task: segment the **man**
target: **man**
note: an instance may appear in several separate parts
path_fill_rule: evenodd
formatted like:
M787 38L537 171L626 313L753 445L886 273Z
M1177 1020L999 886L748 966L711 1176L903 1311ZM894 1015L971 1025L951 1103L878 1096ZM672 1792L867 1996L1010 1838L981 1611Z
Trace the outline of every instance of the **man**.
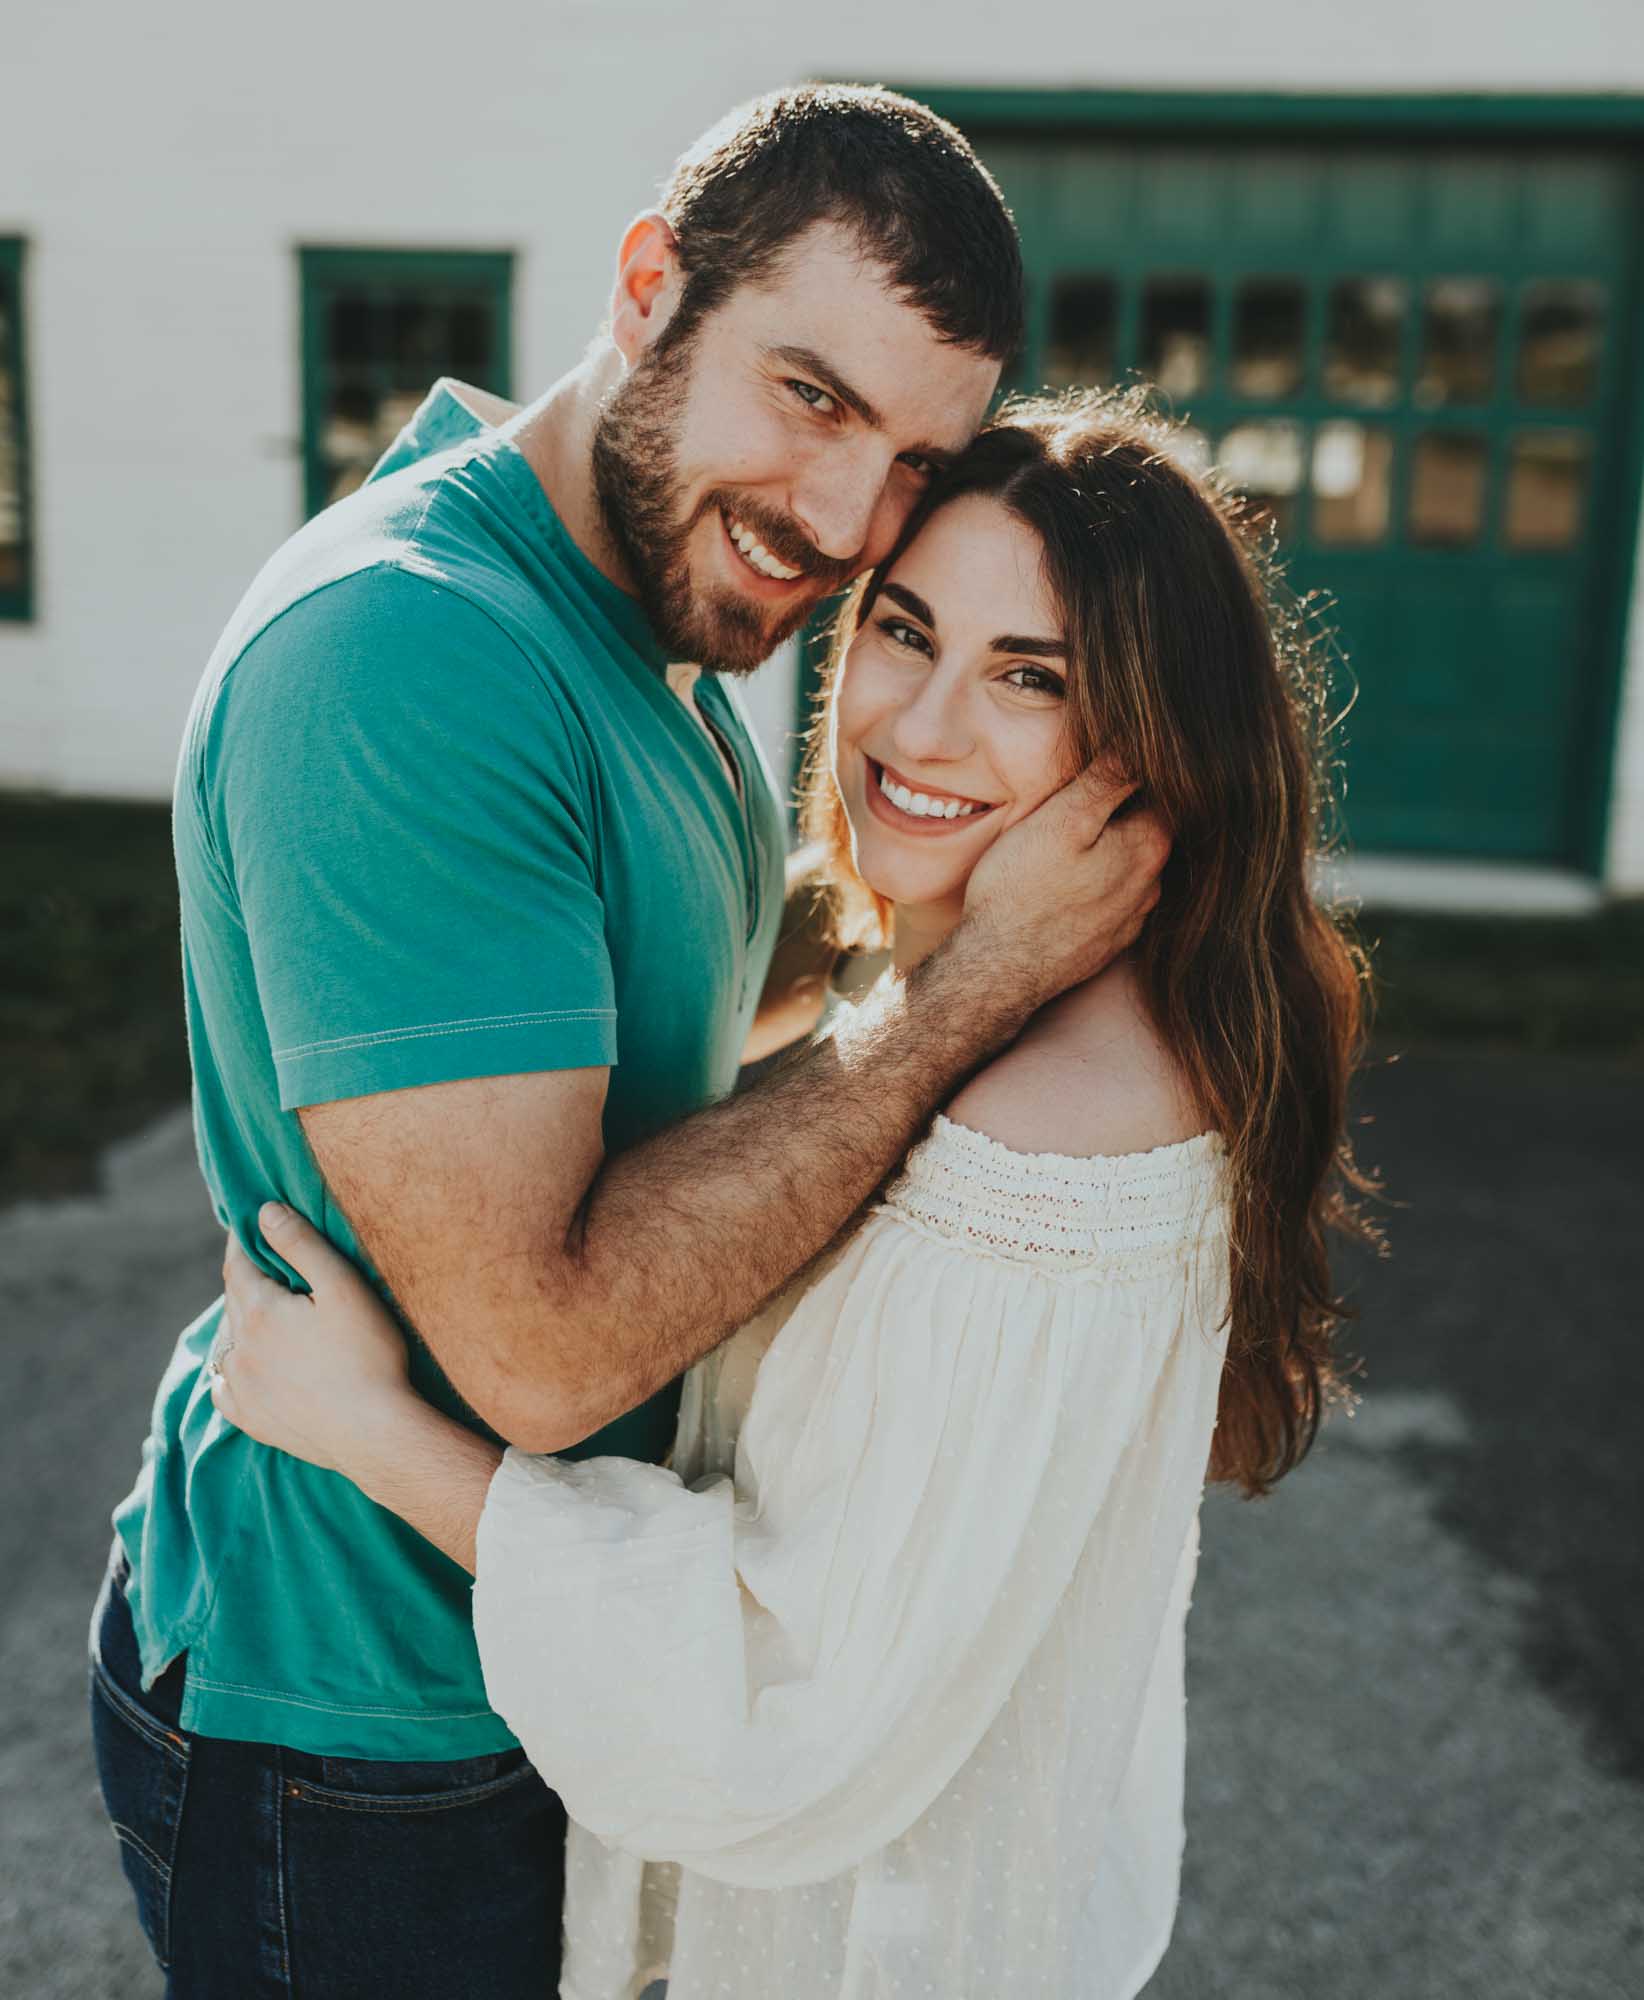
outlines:
M759 100L707 135L621 242L609 326L578 369L494 433L440 389L382 476L293 536L254 583L214 654L191 719L177 787L177 841L199 1149L221 1218L269 1269L282 1268L257 1211L275 1193L372 1268L412 1328L416 1379L437 1402L530 1451L666 1455L683 1372L815 1256L893 1166L936 1106L1049 996L1093 972L1135 934L1161 857L1159 839L1077 786L999 842L949 945L775 1075L726 1100L760 1007L783 898L781 814L724 677L751 670L834 589L886 553L934 468L969 442L1021 330L1020 255L998 192L953 128L889 93L804 88ZM468 1618L468 1578L342 1482L257 1447L214 1417L205 1380L217 1309L184 1333L166 1378L99 1612L92 1710L106 1798L152 1945L179 1995L542 1995L556 1979L563 1813L486 1703ZM771 993L755 1047L794 1031L791 995Z

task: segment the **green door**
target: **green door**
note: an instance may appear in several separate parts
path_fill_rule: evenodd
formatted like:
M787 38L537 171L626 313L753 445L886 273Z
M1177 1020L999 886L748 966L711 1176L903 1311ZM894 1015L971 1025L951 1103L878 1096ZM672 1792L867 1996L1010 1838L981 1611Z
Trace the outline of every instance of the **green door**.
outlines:
M1639 258L1631 169L1623 155L1530 143L1513 152L1465 147L1004 139L977 139L1019 217L1032 285L1031 339L1018 380L1060 385L1147 376L1191 427L1186 447L1222 469L1269 512L1295 588L1324 593L1359 696L1347 728L1347 819L1358 847L1568 862L1584 853L1583 795L1592 783L1610 564L1601 560L1624 518L1619 416Z

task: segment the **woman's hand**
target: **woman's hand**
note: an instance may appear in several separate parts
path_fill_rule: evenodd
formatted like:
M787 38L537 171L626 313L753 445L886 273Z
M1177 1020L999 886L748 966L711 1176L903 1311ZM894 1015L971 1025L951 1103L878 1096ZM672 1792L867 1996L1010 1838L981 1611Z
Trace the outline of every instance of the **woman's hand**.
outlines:
M208 1370L214 1407L234 1425L263 1443L366 1484L368 1471L420 1417L425 1407L410 1386L405 1338L388 1310L351 1263L299 1215L272 1203L258 1218L266 1240L313 1288L307 1297L262 1274L231 1234L224 1265L225 1315Z

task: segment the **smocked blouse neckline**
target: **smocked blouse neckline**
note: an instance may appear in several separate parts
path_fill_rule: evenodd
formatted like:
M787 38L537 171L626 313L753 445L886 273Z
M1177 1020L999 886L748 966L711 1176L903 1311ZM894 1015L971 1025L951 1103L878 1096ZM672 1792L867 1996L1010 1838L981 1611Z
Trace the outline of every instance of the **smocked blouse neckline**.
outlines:
M928 1137L913 1149L886 1191L877 1213L971 1254L1083 1279L1145 1278L1183 1256L1184 1247L1222 1235L1226 1229L1223 1140L1211 1132L1142 1152L1095 1156L1025 1153L939 1113Z

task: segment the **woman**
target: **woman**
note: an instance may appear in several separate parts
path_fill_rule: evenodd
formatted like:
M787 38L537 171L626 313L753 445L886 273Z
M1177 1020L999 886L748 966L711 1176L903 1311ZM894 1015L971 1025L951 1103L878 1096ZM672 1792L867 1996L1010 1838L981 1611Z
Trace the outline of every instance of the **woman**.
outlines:
M1305 648L1276 615L1235 507L1172 460L1169 431L1132 396L1017 405L946 475L844 616L809 765L808 827L831 852L841 943L892 946L897 977L959 921L968 874L999 832L1095 758L1136 782L1173 834L1159 903L1133 952L1052 1006L954 1101L854 1233L688 1377L670 1466L507 1455L422 1405L406 1387L404 1341L367 1286L297 1218L265 1218L314 1300L283 1292L230 1250L230 1352L217 1406L254 1435L345 1473L476 1572L475 1621L491 1698L570 1811L563 1994L617 2000L666 1975L670 2000L944 1995L1134 1996L1162 1956L1174 1917L1182 1836L1183 1635L1205 1473L1260 1494L1303 1456L1334 1378L1326 1227L1352 1221L1343 1098L1362 1023L1359 964L1308 891L1317 812Z

